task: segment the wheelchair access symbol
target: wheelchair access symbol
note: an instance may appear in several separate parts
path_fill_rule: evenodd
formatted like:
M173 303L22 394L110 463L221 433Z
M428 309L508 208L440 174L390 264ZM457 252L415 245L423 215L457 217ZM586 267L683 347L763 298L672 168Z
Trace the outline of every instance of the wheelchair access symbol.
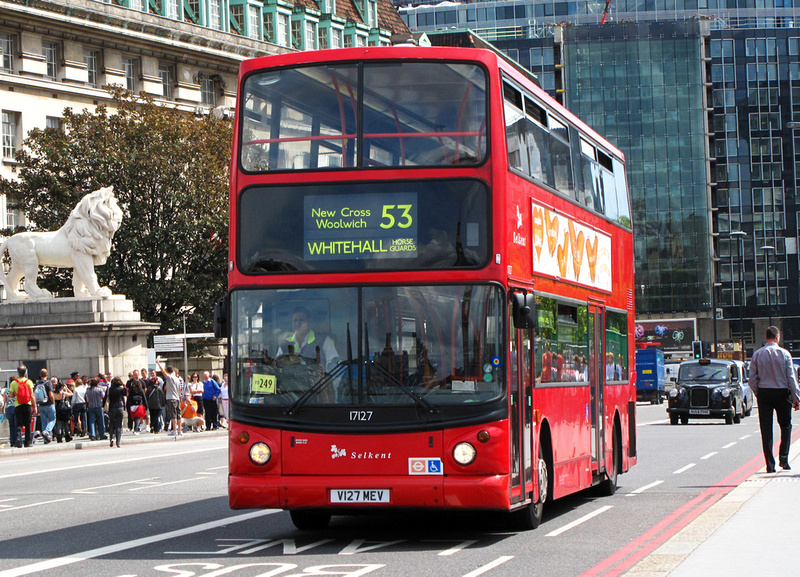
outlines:
M439 458L409 458L409 475L438 475L443 474L443 469L442 460Z

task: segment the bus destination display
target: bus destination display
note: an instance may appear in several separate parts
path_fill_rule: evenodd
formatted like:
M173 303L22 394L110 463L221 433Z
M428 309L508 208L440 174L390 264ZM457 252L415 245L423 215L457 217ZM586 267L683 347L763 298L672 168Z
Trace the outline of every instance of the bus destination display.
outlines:
M393 194L327 195L306 196L304 200L304 260L343 260L398 258L415 258L417 254L417 194L412 192L401 192Z

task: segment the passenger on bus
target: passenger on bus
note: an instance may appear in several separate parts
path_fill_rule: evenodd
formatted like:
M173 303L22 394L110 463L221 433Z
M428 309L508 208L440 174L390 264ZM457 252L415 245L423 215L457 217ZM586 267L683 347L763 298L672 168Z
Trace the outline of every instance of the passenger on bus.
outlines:
M541 382L550 382L552 379L552 354L550 351L550 346L548 342L544 342L544 351L542 357L542 369L540 378Z

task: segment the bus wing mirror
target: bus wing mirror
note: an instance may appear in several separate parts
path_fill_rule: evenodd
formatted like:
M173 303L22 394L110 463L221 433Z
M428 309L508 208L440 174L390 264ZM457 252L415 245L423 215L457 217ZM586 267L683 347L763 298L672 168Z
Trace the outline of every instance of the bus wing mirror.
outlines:
M213 323L214 331L215 338L226 338L228 335L228 304L227 297L222 297L215 302Z
M533 300L531 295L515 291L512 295L512 312L514 325L516 329L530 329L534 328L534 315L532 306L528 303Z

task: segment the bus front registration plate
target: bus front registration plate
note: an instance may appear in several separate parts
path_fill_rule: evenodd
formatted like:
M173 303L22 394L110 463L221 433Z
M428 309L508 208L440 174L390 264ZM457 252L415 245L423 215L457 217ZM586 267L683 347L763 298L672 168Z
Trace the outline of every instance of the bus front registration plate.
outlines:
M390 489L332 489L330 493L330 503L390 503Z

